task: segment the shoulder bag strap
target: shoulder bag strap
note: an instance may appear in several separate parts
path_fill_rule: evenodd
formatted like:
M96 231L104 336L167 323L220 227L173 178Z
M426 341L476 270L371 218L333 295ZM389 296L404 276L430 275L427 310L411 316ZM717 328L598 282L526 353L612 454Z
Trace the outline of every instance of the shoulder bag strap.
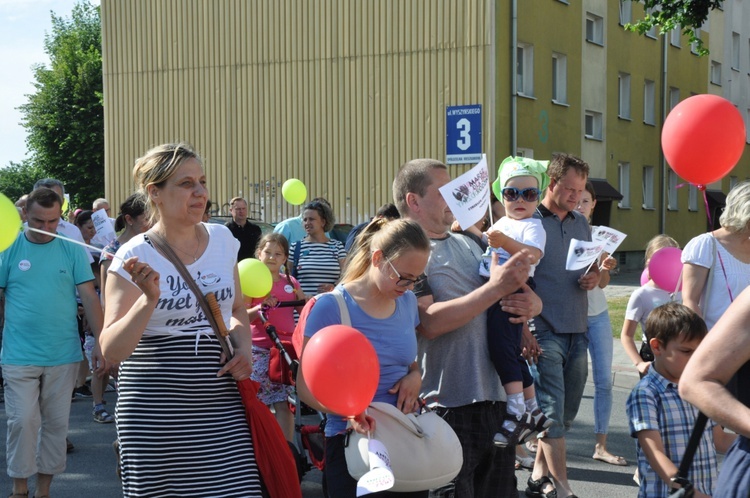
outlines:
M212 312L206 297L200 290L184 264L160 234L150 230L146 233L154 246L173 264L196 297L197 301L213 330L222 348L228 359L233 356L233 351L231 345L223 334Z
M351 326L351 320L349 311L347 306L342 292L339 289L335 288L331 293L336 299L339 309L341 317L341 325Z

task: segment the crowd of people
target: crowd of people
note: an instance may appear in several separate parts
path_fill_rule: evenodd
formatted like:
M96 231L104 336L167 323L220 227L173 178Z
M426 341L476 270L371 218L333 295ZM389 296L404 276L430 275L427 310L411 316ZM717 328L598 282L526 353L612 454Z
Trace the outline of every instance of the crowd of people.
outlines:
M628 460L607 450L607 438L612 410L612 327L604 291L617 260L604 252L588 269L566 270L566 257L572 240L591 241L596 197L585 160L561 153L547 161L510 157L500 163L492 187L492 216L472 227L460 228L439 189L451 181L447 166L434 159L414 159L403 164L393 179L393 204L385 204L373 219L354 228L346 245L330 236L336 218L328 200L316 198L266 236L247 216L248 202L239 196L229 202L232 219L225 226L207 222L211 210L202 159L190 146L181 143L156 146L136 161L132 177L137 190L121 204L109 240L102 240L92 221L96 212L110 213L107 199L97 199L90 210L73 210L69 221L63 220L64 184L54 179L41 180L18 203L26 229L0 257L0 295L5 303L1 361L8 428L6 451L12 498L49 496L52 478L64 471L71 398L91 397L94 422L115 423L123 496L264 496L261 455L237 382L257 381L259 401L272 409L286 441L293 442L295 426L287 399L295 388L268 377L272 344L259 314L273 322L281 338L291 340L297 315L294 308L277 308L278 302L317 299L303 325L304 347L324 326L350 323L370 340L379 359L380 375L375 398L410 414L426 402L448 423L461 441L464 463L457 477L444 488L407 493L380 492L375 496L516 496L516 461L529 468L526 496L576 498L568 474L566 436L578 413L591 359L594 385L594 460L625 467ZM741 183L730 191L719 229L697 237L684 246L682 293L660 289L650 277L630 298L621 335L622 346L642 377L625 406L636 447L639 497L661 497L688 482L674 479L699 408L711 418L688 478L699 496L748 496L749 424L750 339L743 333L750 296L750 183ZM317 400L300 373L295 382L300 399L326 416L325 476L328 497L355 497L358 482L349 475L344 454L348 430L366 433L376 424L366 413L343 417ZM254 256L272 272L272 287L267 296L243 298L237 263ZM208 292L217 298L214 312L226 325L229 347L200 303ZM646 265L659 248L679 246L673 238L660 233L646 247ZM103 398L111 376L117 380L117 405L113 411ZM716 452L729 452L723 470L719 476ZM536 452L532 462L522 451L525 446ZM28 479L35 476L35 490L30 495ZM634 341L640 324L641 347Z

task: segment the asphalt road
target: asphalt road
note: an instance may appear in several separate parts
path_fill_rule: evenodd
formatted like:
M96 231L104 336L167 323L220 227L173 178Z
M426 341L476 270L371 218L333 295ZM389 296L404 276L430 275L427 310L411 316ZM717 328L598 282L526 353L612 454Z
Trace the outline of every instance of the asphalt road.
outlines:
M574 490L579 497L605 496L609 498L634 497L637 493L637 488L633 481L635 450L634 442L628 435L624 409L628 391L615 387L609 439L609 448L613 453L624 456L631 465L624 467L616 467L592 459L594 443L593 426L593 387L589 380L578 417L567 438L569 475ZM76 447L69 455L66 472L54 478L51 495L55 498L115 498L123 496L115 473L115 457L111 446L115 436L115 424L99 424L94 422L91 416L91 400L79 399L72 404L69 437ZM321 474L316 470L307 474L302 484L303 496L311 498L323 498L320 484ZM0 453L0 497L11 491L11 483L6 473L5 448L3 444ZM524 496L523 491L530 472L522 470L516 473L519 481L519 497ZM0 410L0 434L6 434L6 422L4 410ZM107 393L106 398L110 406L114 405L115 393Z

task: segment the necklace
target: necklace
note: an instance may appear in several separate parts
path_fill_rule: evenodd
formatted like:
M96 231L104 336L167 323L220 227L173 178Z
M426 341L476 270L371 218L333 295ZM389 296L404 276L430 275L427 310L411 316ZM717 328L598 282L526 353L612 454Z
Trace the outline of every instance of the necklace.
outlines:
M193 263L197 261L197 257L201 246L201 240L200 233L196 225L195 230L196 239L198 242L195 250L192 254L189 252L184 250L177 246L173 244L168 242L168 245L173 248L176 249L187 256L191 257L193 259ZM166 241L166 236L165 239Z

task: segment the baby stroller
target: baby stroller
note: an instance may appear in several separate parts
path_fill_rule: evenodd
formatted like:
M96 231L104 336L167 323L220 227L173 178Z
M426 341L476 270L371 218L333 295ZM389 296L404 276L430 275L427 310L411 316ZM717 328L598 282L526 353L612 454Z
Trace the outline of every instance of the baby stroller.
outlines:
M322 471L324 466L325 443L324 430L326 418L323 414L312 409L300 401L295 389L289 397L290 408L295 418L295 442L290 444L297 466L300 481L306 473L314 467ZM267 314L271 307L263 306L258 313L267 334L274 344L290 371L290 382L293 387L299 367L299 361L296 357L291 342L281 340L278 335L275 326L268 321ZM276 307L295 307L305 305L305 300L279 302ZM304 414L308 418L313 414L317 419L317 423L303 424L302 418Z

